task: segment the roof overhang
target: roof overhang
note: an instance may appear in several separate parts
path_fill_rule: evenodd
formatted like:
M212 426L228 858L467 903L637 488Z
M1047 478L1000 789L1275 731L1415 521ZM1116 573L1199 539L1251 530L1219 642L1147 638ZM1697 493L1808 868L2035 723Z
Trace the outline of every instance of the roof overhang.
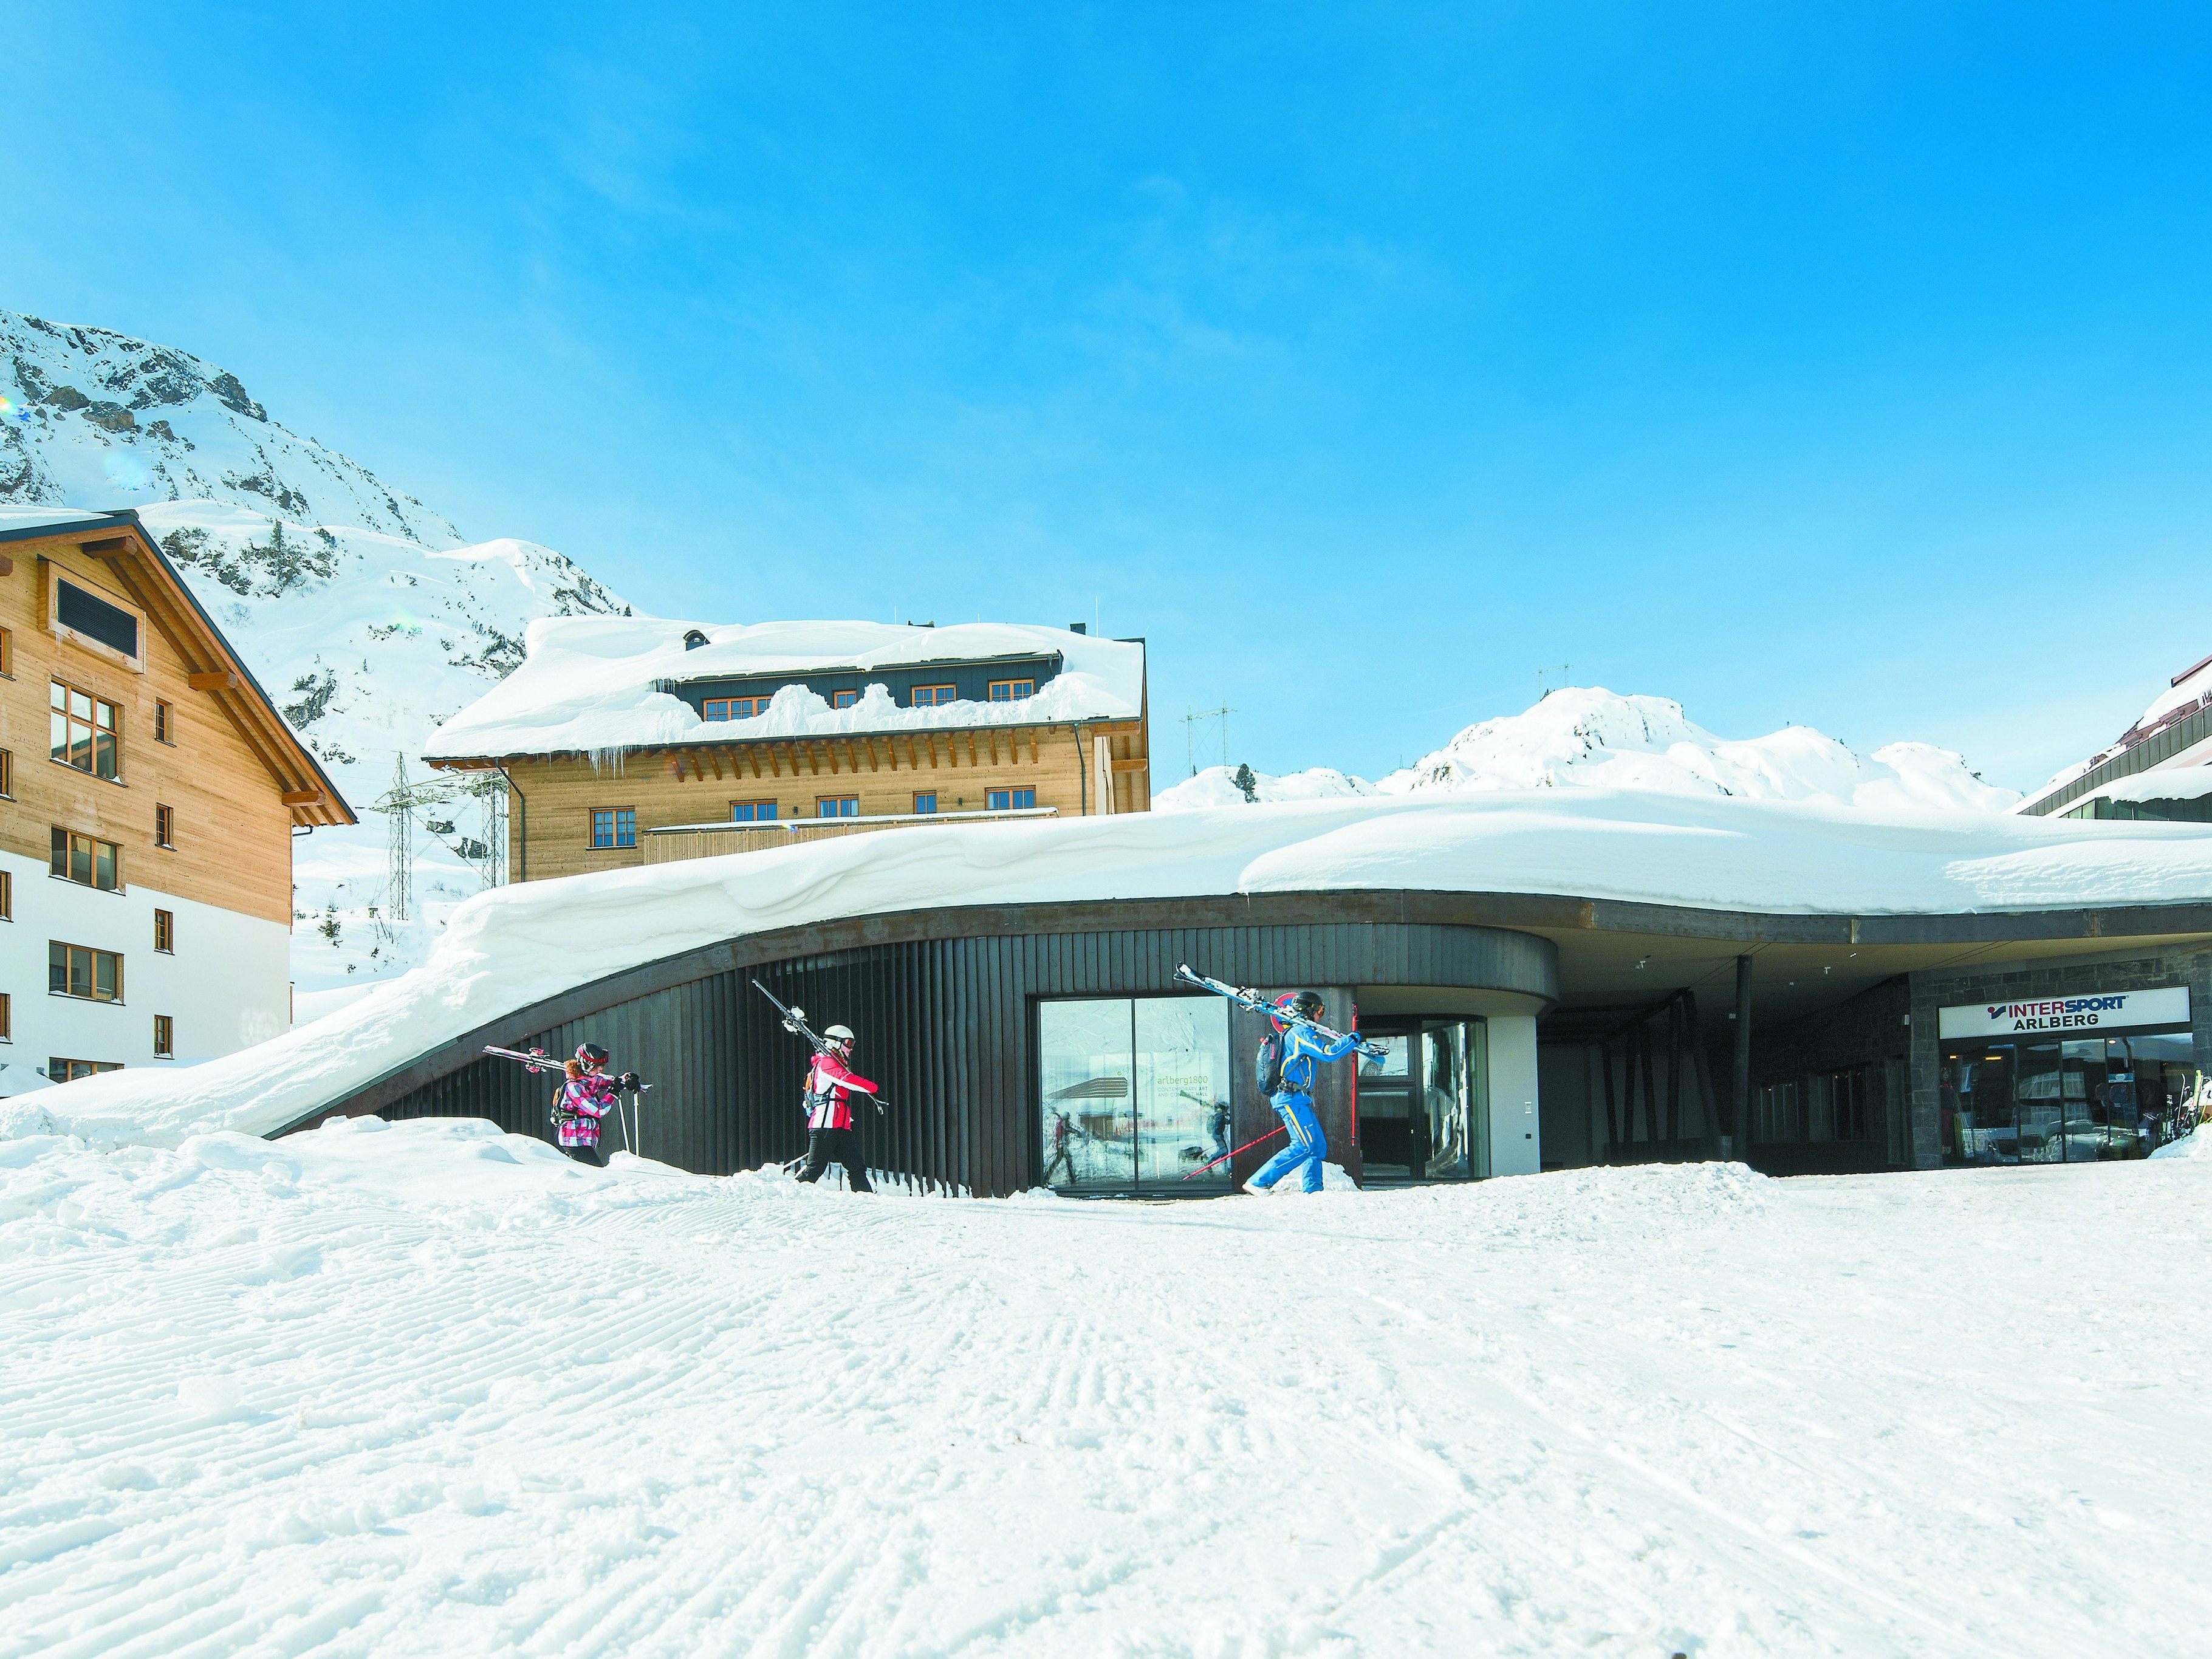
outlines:
M353 825L358 818L318 761L284 720L257 680L132 512L121 512L0 528L0 575L12 570L14 556L40 556L49 549L68 546L98 562L182 659L191 689L210 698L270 775L295 827Z
M960 739L962 754L988 744L994 734L1141 731L1146 722L1139 715L1125 714L1029 722L984 722L823 733L765 734L751 737L720 737L637 745L623 750L623 756L660 757L672 768L693 755L760 750L852 754L856 745L878 741L900 746L925 748L933 738ZM519 763L568 759L581 762L595 760L592 750L559 750L535 752L478 756L425 756L425 763L435 769L492 772Z

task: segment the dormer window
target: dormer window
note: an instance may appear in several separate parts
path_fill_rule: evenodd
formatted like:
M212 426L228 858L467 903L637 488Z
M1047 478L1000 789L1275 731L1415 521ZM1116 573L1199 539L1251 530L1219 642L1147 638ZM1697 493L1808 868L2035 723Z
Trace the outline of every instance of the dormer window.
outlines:
M687 631L684 637L684 645L687 651L706 646L710 642L708 636L702 630L694 629Z

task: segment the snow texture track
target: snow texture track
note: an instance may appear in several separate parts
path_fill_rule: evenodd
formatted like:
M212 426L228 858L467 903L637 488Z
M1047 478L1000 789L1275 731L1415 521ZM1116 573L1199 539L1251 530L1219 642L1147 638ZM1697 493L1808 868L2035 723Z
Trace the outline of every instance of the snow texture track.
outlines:
M2038 1654L2206 1652L2212 1605L2196 1566L2212 1466L2204 1370L2212 1161L1772 1183L1731 1166L1584 1172L1437 1190L1153 1206L848 1196L763 1175L711 1181L626 1159L599 1173L478 1123L359 1121L274 1146L231 1135L105 1152L52 1138L0 1141L0 1656L529 1654Z

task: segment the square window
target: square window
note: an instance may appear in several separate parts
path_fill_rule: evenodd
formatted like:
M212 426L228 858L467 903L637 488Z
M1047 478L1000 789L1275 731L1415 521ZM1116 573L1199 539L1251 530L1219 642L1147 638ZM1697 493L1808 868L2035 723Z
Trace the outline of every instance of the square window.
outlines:
M830 697L830 706L834 708L844 708L854 706L859 699L859 691L847 690L833 691Z
M910 705L914 707L933 707L949 704L957 701L957 686L951 684L936 684L915 687L910 695Z
M156 1014L154 1018L154 1052L156 1057L173 1057L173 1023L172 1016Z
M914 798L914 812L918 815L936 813L938 810L938 798L935 792L917 792Z
M987 791L987 810L996 811L1034 809L1036 803L1036 792L1034 787L1017 789L994 789Z
M1035 683L1033 679L991 681L988 684L988 700L992 702L1008 702L1029 698L1035 694Z
M634 806L594 810L592 815L592 847L599 849L634 848L636 844L636 815Z
M732 820L737 823L775 822L778 817L777 803L772 801L741 801L732 803Z
M817 817L824 818L857 817L859 806L858 798L853 796L817 798Z

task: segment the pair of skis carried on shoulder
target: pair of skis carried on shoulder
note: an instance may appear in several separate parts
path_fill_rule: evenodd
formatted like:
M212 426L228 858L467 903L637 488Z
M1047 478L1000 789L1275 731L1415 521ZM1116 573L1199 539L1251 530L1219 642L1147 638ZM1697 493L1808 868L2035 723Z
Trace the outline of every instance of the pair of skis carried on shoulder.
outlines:
M1213 993L1243 1008L1273 1020L1278 1031L1294 1026L1304 1028L1331 1048L1346 1040L1346 1035L1269 999L1255 989L1235 987L1196 972L1187 964L1181 964L1175 972L1177 981ZM1279 1127L1197 1167L1181 1177L1186 1182L1285 1132ZM1370 1059L1386 1059L1387 1051L1370 1041L1356 1039L1353 1051Z
M641 1141L641 1118L642 1094L655 1085L640 1081L634 1090L617 1089L617 1115L626 1151L637 1156ZM486 1044L483 1054L520 1062L533 1073L550 1072L565 1074L566 1061L538 1048L527 1051ZM557 1130L562 1115L557 1094L552 1115ZM631 1124L633 1116L638 1120L637 1135L634 1145Z
M1178 981L1222 996L1252 1012L1270 1018L1279 1030L1292 1026L1304 1028L1331 1047L1346 1040L1348 1035L1297 1012L1285 1003L1271 1000L1255 989L1234 987L1224 981L1198 974L1187 964L1178 966L1175 975ZM1374 1060L1386 1059L1388 1051L1374 1042L1355 1038L1354 1052Z

